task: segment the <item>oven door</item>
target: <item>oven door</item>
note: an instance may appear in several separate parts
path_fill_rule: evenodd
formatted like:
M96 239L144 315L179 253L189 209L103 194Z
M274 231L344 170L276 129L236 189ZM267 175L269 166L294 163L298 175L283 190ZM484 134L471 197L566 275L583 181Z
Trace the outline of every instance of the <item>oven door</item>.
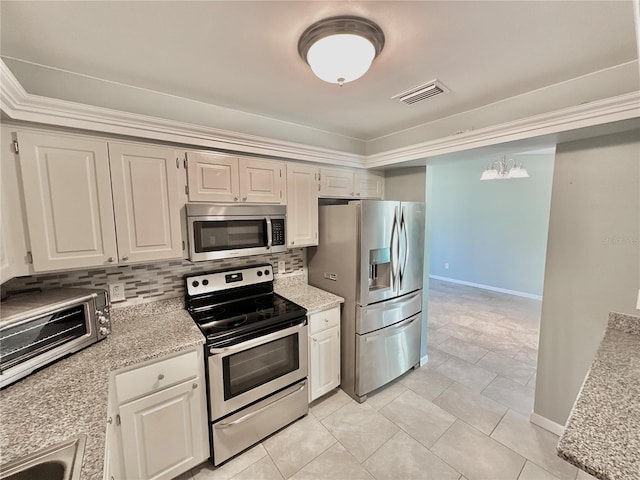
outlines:
M300 324L228 347L220 348L209 348L208 360L209 392L211 419L213 421L240 409L296 382L307 377L307 361L308 347L306 318Z

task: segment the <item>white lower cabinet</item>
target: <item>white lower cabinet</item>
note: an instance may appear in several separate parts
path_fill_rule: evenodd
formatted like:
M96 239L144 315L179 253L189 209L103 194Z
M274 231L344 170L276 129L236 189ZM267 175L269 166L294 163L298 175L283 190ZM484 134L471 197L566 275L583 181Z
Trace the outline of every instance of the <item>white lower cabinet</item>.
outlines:
M340 308L337 307L309 315L309 402L317 399L340 385Z
M144 366L116 374L111 385L114 395L109 395L118 406L108 410L116 417L108 426L105 479L172 479L209 458L203 353L199 351L192 351L169 358L164 358Z

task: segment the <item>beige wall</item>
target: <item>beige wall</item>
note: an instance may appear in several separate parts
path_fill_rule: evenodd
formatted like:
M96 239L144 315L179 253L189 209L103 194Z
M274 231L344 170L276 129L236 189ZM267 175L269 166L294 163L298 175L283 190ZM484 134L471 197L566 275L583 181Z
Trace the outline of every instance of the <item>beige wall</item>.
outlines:
M406 201L425 201L427 193L427 175L428 167L408 167L385 171L385 199L389 200ZM429 250L428 246L429 234L429 206L427 202L425 229L424 266L423 279L423 309L421 343L421 358L427 354L426 347L427 323L429 278Z
M635 303L639 286L640 240L640 130L557 145L552 194L542 310L534 413L564 426L606 328L608 312L614 311L636 314Z

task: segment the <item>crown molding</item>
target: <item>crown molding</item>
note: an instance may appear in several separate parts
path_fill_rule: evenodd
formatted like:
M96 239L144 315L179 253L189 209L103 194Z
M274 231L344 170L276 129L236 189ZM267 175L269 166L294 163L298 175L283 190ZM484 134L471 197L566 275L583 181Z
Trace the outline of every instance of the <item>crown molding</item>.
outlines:
M374 154L368 154L366 164L368 168L374 168L466 150L520 140L613 122L640 117L640 91L634 92L587 103L488 127L464 132L460 134Z
M0 60L0 107L11 119L114 134L241 152L266 156L360 168L364 168L366 157L362 155L236 132L116 110L30 94L24 89L4 62Z
M285 141L115 110L30 94L26 92L4 62L0 60L0 107L11 119L156 140L282 158L358 168L380 168L455 152L520 140L613 122L640 117L640 91L587 103L426 142L369 155L361 155Z

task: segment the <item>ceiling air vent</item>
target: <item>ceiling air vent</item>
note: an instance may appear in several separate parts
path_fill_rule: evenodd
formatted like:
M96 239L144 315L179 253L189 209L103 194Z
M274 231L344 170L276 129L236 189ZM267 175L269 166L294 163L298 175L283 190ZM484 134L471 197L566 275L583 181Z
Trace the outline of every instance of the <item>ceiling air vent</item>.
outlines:
M424 84L413 88L407 91L398 94L392 97L392 99L397 99L401 102L410 105L417 103L431 97L450 91L447 87L437 80L434 80Z

